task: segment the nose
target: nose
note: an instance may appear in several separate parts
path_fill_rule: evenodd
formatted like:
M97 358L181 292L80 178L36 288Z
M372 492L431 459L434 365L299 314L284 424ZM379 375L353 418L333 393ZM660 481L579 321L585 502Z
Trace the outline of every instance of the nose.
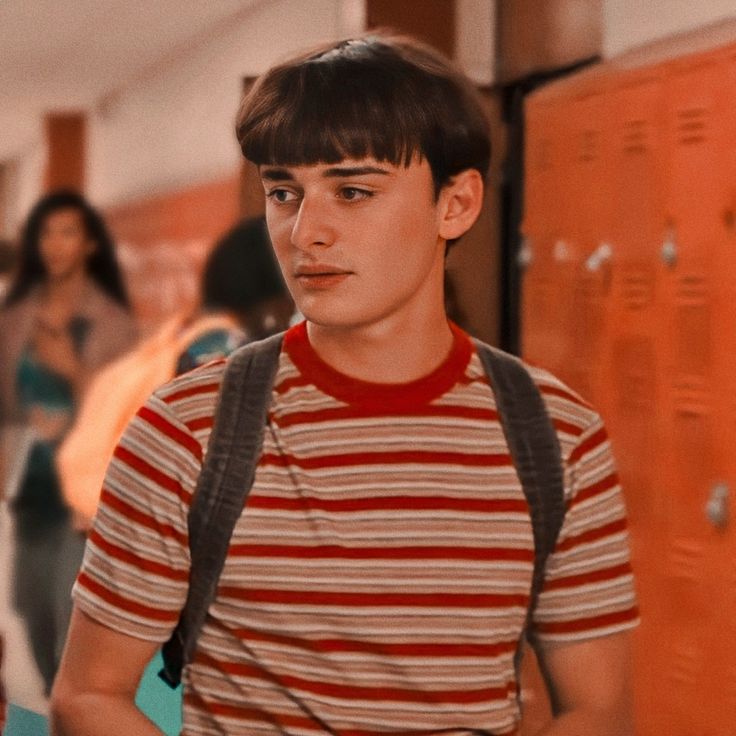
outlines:
M304 195L302 199L292 228L291 239L294 246L301 250L309 249L315 246L331 246L334 242L335 234L329 211L329 205L318 196L311 197Z

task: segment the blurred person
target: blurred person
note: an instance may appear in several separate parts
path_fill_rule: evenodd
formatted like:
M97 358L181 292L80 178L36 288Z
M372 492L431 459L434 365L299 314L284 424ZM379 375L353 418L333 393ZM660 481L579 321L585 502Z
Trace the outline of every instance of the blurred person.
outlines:
M238 346L286 329L293 312L293 305L274 257L264 218L260 217L241 221L217 241L206 261L201 279L199 303L192 310L173 316L156 333L100 371L87 390L74 425L59 449L57 463L65 500L74 513L77 529L88 529L97 507L106 468L122 431L141 405L155 389L175 376L228 355ZM161 661L155 657L138 687L138 701L144 711L168 733L176 733L181 719L181 695L170 690L156 675Z
M293 305L273 254L265 221L262 217L247 219L237 224L218 241L208 256L202 274L197 305L170 318L154 334L98 372L86 391L73 426L59 448L56 459L65 501L75 514L75 525L80 529L88 529L97 507L106 467L123 430L137 410L154 390L174 377L209 362L229 355L238 346L286 329L293 312Z
M14 519L15 553L12 586L13 605L24 622L34 659L48 695L59 661L71 610L71 586L82 558L84 537L73 530L68 509L63 501L54 464L54 452L70 425L82 391L96 370L131 346L137 335L112 242L102 218L79 193L68 191L56 191L45 196L33 207L22 231L16 271L8 289L0 315L0 424L4 445L2 477Z
M10 240L0 239L0 303L4 302L9 286L16 260L16 251Z
M482 347L447 319L443 290L446 250L470 228L480 212L490 153L488 124L471 84L439 53L413 40L375 34L327 45L269 69L243 101L237 128L243 154L260 168L270 236L289 289L304 320L283 335L254 484L229 540L228 554L194 652L183 673L185 734L513 734L521 718L516 665L527 623L535 546L527 496L515 471L495 397L480 357ZM106 475L105 488L77 585L71 632L53 698L52 716L56 735L159 733L135 707L131 694L151 653L171 635L188 592L190 504L207 447L225 362L187 373L156 391L125 431ZM532 623L562 710L544 735L628 736L631 732L628 690L629 630L637 621L621 494L605 430L597 413L547 372L528 367L550 415L564 468L566 516L555 547L548 559Z
M15 250L10 241L4 240L0 240L0 302L3 301L7 292L8 282L15 263ZM7 704L4 683L3 667L4 645L4 638L3 631L0 629L0 735L6 722L7 712ZM2 490L0 485L0 500L2 497ZM2 462L0 462L0 469L2 466Z
M3 674L4 644L4 638L1 632L0 634L0 735L2 734L7 718L7 702L4 684Z

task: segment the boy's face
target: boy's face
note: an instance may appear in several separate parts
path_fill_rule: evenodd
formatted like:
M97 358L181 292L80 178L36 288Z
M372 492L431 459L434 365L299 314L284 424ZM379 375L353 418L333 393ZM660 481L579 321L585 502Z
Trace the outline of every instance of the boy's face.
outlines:
M444 267L445 236L441 234L443 213L446 208L444 189L436 202L430 167L426 161L415 158L409 167L397 166L367 158L358 160L347 159L339 163L296 166L262 165L260 172L266 195L266 215L271 238L286 281L298 308L310 322L321 326L345 329L404 324L405 320L426 319L428 315L443 315L442 279Z

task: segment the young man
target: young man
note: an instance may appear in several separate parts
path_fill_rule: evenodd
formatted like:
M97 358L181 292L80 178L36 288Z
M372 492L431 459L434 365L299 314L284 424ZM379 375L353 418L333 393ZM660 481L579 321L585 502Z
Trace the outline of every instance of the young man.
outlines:
M445 249L470 228L479 213L489 158L488 126L469 83L439 55L411 41L373 36L327 46L268 71L244 101L237 130L245 156L258 164L266 195L268 225L280 266L305 321L285 334L254 485L231 540L225 568L184 680L184 734L512 734L520 721L514 663L529 598L534 544L527 505L504 438L491 388L469 337L447 321L442 300ZM207 443L224 363L192 372L157 391L129 427L108 470L100 509L75 591L76 612L53 700L56 734L153 734L158 732L134 707L133 698L141 670L175 625L186 594L189 563L187 513ZM620 736L630 733L627 632L636 620L622 503L606 434L595 411L544 371L532 370L560 438L568 509L534 618L563 712L543 733Z

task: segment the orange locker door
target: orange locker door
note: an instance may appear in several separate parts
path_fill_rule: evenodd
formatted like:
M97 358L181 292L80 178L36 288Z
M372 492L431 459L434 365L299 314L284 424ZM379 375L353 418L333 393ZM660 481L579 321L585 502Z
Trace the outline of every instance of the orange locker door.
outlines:
M666 544L661 550L660 562L665 575L668 608L662 612L661 642L667 660L660 683L669 700L667 710L662 714L661 731L676 736L718 736L733 732L736 712L725 706L724 691L733 675L736 648L732 620L735 584L732 530L718 521L719 484L726 470L721 464L725 436L720 405L718 340L723 328L733 329L733 323L724 324L716 306L723 301L723 278L718 257L725 234L722 215L727 199L723 166L728 101L724 93L724 64L706 55L675 66L667 81L667 137L670 150L668 177L668 216L672 226L674 257L667 270L665 329L668 388L665 402L670 416L669 451L671 462L663 466L663 479L672 495ZM710 516L706 512L710 501L712 510Z
M564 244L563 204L567 199L566 187L569 180L569 156L567 150L567 123L563 110L557 104L533 104L527 106L527 139L529 143L526 159L526 177L523 232L525 243L521 256L525 266L522 295L522 352L526 359L554 371L563 368L565 349L564 341L560 340L560 326L569 321L569 290L564 287L571 259L559 257L561 250L569 247Z
M723 208L718 214L720 233L714 243L714 278L716 301L714 307L714 388L717 437L714 446L714 462L717 476L724 493L722 507L713 502L710 509L711 514L723 513L723 527L714 541L714 553L723 560L723 604L720 609L717 630L713 632L710 647L715 661L713 667L724 676L719 688L710 700L711 706L719 714L713 718L713 731L729 722L732 730L736 721L736 593L736 477L736 331L736 207L736 48L732 48L723 57L724 74L720 74L721 98L724 102L723 116L725 124L720 139L718 173L721 177L725 199Z
M662 133L663 75L649 70L629 76L611 95L615 153L610 177L614 178L612 239L614 259L611 307L610 360L606 363L608 380L603 385L605 415L619 467L629 515L633 559L643 620L636 633L635 668L636 721L640 734L656 734L659 715L665 708L666 694L660 686L659 675L666 668L667 658L661 648L661 612L666 603L662 575L657 563L663 545L670 491L662 480L662 465L670 461L659 442L667 419L661 407L662 344L660 314L662 299L660 249L665 236L663 224L665 206L663 168L667 157Z
M612 111L606 94L587 94L570 99L565 106L570 123L570 181L566 188L568 198L564 204L565 229L573 263L573 279L572 286L570 321L557 329L561 335L569 334L564 362L565 369L559 376L589 401L596 397L601 411L600 398L603 369L607 362L608 324L608 297L615 254L611 241L612 210L611 205L612 182L611 169L612 154L610 120Z

